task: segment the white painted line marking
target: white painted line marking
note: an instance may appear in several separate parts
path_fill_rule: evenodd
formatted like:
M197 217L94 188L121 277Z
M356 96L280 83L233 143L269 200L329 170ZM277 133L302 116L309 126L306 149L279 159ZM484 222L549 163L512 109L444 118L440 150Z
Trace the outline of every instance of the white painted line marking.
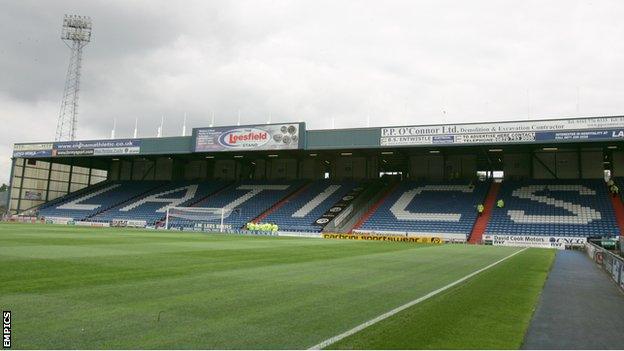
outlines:
M448 289L461 283L486 270L491 268L504 261L524 251L529 248L524 248L509 255L489 265L471 273L447 285L429 293L419 298L391 310L351 329L345 332L325 340L320 343L309 348L309 350L320 350L336 342L354 334L366 328L392 316L404 310L430 298Z

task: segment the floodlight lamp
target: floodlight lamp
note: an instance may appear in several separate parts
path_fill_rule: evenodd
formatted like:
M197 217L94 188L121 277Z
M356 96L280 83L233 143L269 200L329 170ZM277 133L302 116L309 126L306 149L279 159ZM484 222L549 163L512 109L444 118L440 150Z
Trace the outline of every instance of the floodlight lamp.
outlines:
M86 16L69 15L65 15L62 28L61 39L65 40L83 42L89 42L91 37L92 23L91 18Z

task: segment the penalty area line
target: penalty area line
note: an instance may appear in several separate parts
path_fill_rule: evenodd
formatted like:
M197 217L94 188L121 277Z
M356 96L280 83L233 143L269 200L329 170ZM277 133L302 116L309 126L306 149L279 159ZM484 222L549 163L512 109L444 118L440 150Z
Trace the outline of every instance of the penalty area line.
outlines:
M529 248L524 248L488 265L465 276L449 284L431 292L421 297L393 309L340 334L325 340L320 343L309 348L308 350L320 350L326 348L334 343L354 334L366 328L392 316L402 311L428 299L471 278L480 273L487 270L512 257L528 249Z

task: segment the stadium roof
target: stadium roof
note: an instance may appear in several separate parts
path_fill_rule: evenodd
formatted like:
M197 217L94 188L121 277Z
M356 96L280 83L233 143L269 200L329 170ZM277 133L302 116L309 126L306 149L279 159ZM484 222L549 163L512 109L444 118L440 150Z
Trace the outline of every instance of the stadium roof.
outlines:
M624 116L594 117L523 121L426 125L322 130L306 130L304 122L238 126L227 126L195 128L191 136L127 139L109 139L63 142L18 143L14 145L13 157L26 158L104 157L123 156L193 154L198 153L247 152L261 151L265 153L304 150L308 151L395 148L491 146L566 143L611 142L624 140Z

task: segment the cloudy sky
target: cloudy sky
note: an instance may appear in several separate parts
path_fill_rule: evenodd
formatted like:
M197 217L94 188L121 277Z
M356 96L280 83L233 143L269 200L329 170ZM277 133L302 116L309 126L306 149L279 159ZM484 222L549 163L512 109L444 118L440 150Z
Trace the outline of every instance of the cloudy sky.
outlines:
M155 136L161 116L165 115L164 135L180 135L183 116L187 112L189 127L207 126L214 111L217 125L235 124L240 110L242 123L265 123L271 115L273 121L305 121L310 129L330 128L334 118L336 128L365 126L369 115L371 125L391 125L549 118L575 116L620 115L624 113L624 1L502 1L432 1L255 1L52 1L0 0L0 182L8 182L12 143L53 140L68 60L68 49L59 39L62 16L66 13L92 16L94 24L93 40L85 50L78 130L78 139L109 138L114 117L117 121L117 137L131 137L136 117L139 121L139 137Z

